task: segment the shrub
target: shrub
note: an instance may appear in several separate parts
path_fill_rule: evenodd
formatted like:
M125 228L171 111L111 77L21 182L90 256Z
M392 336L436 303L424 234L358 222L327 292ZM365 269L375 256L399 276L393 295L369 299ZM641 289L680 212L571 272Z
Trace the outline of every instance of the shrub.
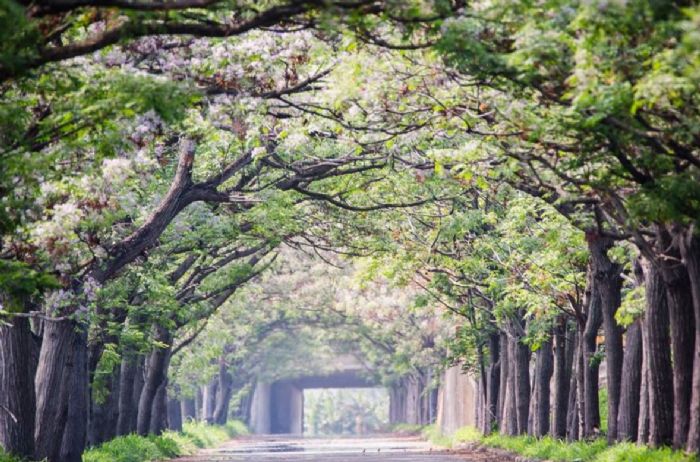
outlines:
M83 462L144 462L153 461L162 458L170 457L173 455L162 452L158 445L155 441L156 437L144 437L133 434L116 438L103 444L96 448L91 449L85 452L83 456Z
M399 423L392 426L391 430L396 433L405 434L409 435L420 434L424 428L424 426L417 424Z
M238 436L243 436L249 434L249 430L243 422L236 420L228 421L224 427L226 429L228 436L232 438Z
M443 434L439 426L433 424L424 427L422 431L422 436L437 446L452 447L452 439L449 437Z
M484 436L476 429L472 427L462 427L455 432L451 439L451 443L468 442L480 442L487 446L500 448L530 458L559 462L699 462L695 456L689 456L669 448L654 449L629 443L623 443L608 447L604 439L585 441L567 442L548 437L538 439L533 437L525 436L512 437L495 434ZM443 442L444 436L434 437L439 433L435 428L423 434L437 445ZM446 447L450 444L440 444Z
M197 449L217 445L235 436L247 434L248 430L242 422L234 421L224 426L212 426L199 422L188 422L184 424L182 433L167 431L162 435L145 437L134 434L118 437L84 453L82 462L148 462L176 457L195 453ZM22 462L8 456L4 456L0 452L0 462Z
M212 426L202 422L191 421L183 424L183 430L182 434L192 440L195 446L199 448L210 447L222 443L230 438L225 428L221 426Z
M21 462L23 461L19 458L15 457L5 453L1 447L0 448L0 462Z
M453 436L454 443L462 443L477 442L481 440L483 436L479 430L474 427L469 426L465 426L458 429Z

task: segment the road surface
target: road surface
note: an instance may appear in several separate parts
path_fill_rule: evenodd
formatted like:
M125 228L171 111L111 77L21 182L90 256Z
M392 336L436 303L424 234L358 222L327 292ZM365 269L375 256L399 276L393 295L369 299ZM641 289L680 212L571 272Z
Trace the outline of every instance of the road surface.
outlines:
M197 456L178 459L177 462L344 462L462 462L474 460L468 457L448 453L432 447L431 444L414 437L396 437L392 436L364 438L303 438L263 436L238 439L225 444L217 448L203 451Z

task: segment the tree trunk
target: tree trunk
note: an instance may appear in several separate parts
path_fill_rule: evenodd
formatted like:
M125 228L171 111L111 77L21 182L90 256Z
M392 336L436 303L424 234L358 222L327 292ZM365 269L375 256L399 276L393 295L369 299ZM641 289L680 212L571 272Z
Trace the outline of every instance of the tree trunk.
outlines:
M565 316L560 316L554 331L554 384L553 403L552 434L555 438L562 439L566 436L568 403L569 397L569 382L572 375L571 365L567 363L567 351L571 349L566 339L567 333L567 322Z
M626 335L626 346L623 367L620 403L618 412L617 441L636 441L639 426L640 396L640 391L642 375L642 320L637 320L628 327Z
M503 418L501 433L510 436L516 436L518 433L517 411L515 395L516 357L516 341L509 336L507 342L508 348L506 365L508 365L506 377L506 391L504 399Z
M591 256L591 265L595 281L596 291L600 299L605 335L607 385L608 395L608 430L607 439L611 445L617 438L617 416L620 400L620 393L622 378L623 356L622 328L616 323L615 314L621 303L622 273L622 265L613 263L608 256L608 251L613 245L613 241L608 238L603 238L592 233L587 233L588 246Z
M597 350L597 345L596 341L599 329L603 320L601 298L594 281L587 305L587 315L585 327L581 340L584 392L582 396L583 401L579 402L583 417L583 427L582 438L590 438L596 436L600 427L599 396L598 378L599 366L594 356Z
M580 413L579 398L582 393L583 385L582 360L580 352L580 343L578 330L574 330L573 334L574 338L570 344L573 350L572 371L570 382L567 415L567 441L574 441L580 439Z
M535 387L535 393L534 397L535 403L533 421L533 435L537 437L543 437L549 433L550 421L550 383L553 372L553 354L551 341L545 341L536 352Z
M216 398L216 394L218 386L218 380L212 379L207 385L204 389L203 398L203 403L204 419L207 423L212 424L214 423L214 413Z
M82 328L72 321L65 321L51 321L45 323L43 339L36 376L35 386L37 401L35 428L35 458L46 459L50 462L65 462L61 457L61 449L64 431L67 427L69 404L73 400L79 400L82 396L82 374L87 382L87 359L80 359L87 355L87 347L82 336ZM79 404L73 402L71 411L75 415L80 413ZM81 388L77 390L70 390L76 383ZM83 438L75 444L85 444Z
M195 408L196 420L200 421L203 420L203 406L202 402L203 400L202 387L198 386L196 390L194 399L195 401Z
M185 421L192 420L196 420L196 410L195 403L194 399L188 398L181 401L181 412L182 420Z
M518 324L513 327L513 355L514 391L513 395L515 402L517 429L517 434L527 434L530 400L531 396L529 367L531 352L528 346L522 342L524 328L521 319L511 321Z
M34 457L34 428L36 404L34 385L34 376L36 369L36 365L33 360L34 341L28 319L16 317L10 320L0 318L0 444L8 453L27 458Z
M692 383L692 392L690 406L690 422L688 434L686 450L690 453L700 453L700 238L694 233L695 229L691 228L681 242L681 253L689 275L695 322L695 335L693 376Z
M649 375L648 354L649 350L648 331L646 328L646 322L644 317L641 318L642 348L642 362L641 375L640 394L639 417L639 422L637 434L637 441L641 444L647 444L649 439L649 390L648 383Z
M168 429L177 432L181 432L183 427L182 426L183 422L181 404L179 400L169 397L167 403L167 411Z
M153 435L160 435L167 429L168 425L167 416L168 418L167 393L167 377L159 386L152 404L151 418L149 426L149 433ZM165 375L167 376L167 366Z
M143 359L130 353L124 353L120 367L119 395L118 408L117 435L126 435L135 431L135 420L137 405L138 403L134 401L134 392L136 377L138 367L137 362Z
M649 414L649 444L655 447L672 443L673 433L673 386L670 379L673 375L671 364L669 329L669 317L666 298L665 286L657 270L648 260L643 260L642 265L645 277L646 309L644 324L648 342L647 369L647 378Z
M483 384L485 377L481 376L476 382L477 386L476 390L475 409L475 428L479 429L482 433L486 434L487 432L484 426L484 418L485 400L483 395L485 388Z
M87 335L86 329L82 329L78 332L74 332L74 360L73 373L69 384L67 421L63 432L60 453L60 462L81 462L87 439L87 427L89 416L89 405L90 401L89 390L89 377Z
M169 346L165 348L156 348L149 354L147 371L143 389L140 396L138 408L137 429L138 434L145 435L149 433L151 426L151 420L154 402L159 389L162 383L166 380L167 368L171 348ZM155 340L170 346L172 340L169 332L164 328L160 326L155 326Z
M695 331L690 282L687 272L681 264L677 264L673 268L662 270L666 287L667 300L671 331L671 347L673 362L673 388L674 392L673 429L673 447L677 449L685 448L690 422L690 407L692 388Z
M506 332L500 332L500 360L499 383L498 410L497 417L498 415L499 429L503 431L504 425L504 416L508 377L509 365L509 355L508 338Z
M224 370L222 375L221 373L219 377L219 382L217 387L217 391L213 416L214 422L219 425L223 425L227 423L230 403L233 391L233 379L228 371Z
M120 373L120 368L115 368L111 375L110 380L105 384L107 388L100 394L105 396L103 401L98 402L95 395L95 388L94 379L91 388L91 401L90 416L88 428L88 444L94 446L114 438L116 431L118 415L118 407L120 390L119 389L120 381L119 377Z
M492 333L489 338L489 361L487 383L486 402L484 418L484 426L487 434L491 433L497 423L500 376L500 335L497 333Z

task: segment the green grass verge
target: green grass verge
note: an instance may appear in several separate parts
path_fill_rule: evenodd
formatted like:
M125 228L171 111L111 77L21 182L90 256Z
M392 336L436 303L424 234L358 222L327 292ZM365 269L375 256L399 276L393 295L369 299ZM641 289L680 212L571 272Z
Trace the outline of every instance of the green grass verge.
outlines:
M450 437L442 435L434 429L423 433L434 444L449 447L462 443L472 443L477 442L490 447L500 448L530 458L559 462L698 462L698 458L668 448L654 449L629 443L622 443L610 446L602 439L586 442L567 442L548 437L539 439L527 436L511 437L494 434L487 436L482 436L478 430L472 427L463 427L458 430Z
M212 447L236 436L247 434L247 430L244 424L233 420L224 426L212 426L199 422L185 422L182 433L167 431L163 435L145 437L132 434L116 438L97 447L87 450L83 455L83 462L148 462L193 454L199 448ZM17 462L11 459L5 460L0 457L0 462Z

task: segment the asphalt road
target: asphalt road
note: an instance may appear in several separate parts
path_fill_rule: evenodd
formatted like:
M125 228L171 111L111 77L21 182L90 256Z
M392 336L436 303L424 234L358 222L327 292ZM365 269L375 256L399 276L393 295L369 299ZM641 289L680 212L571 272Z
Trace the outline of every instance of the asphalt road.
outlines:
M241 461L262 462L376 462L464 462L465 458L443 452L438 449L433 449L430 444L413 437L330 438L297 438L280 436L282 437L253 437L231 441L215 449L206 450L194 457L178 459L178 462L237 462Z

